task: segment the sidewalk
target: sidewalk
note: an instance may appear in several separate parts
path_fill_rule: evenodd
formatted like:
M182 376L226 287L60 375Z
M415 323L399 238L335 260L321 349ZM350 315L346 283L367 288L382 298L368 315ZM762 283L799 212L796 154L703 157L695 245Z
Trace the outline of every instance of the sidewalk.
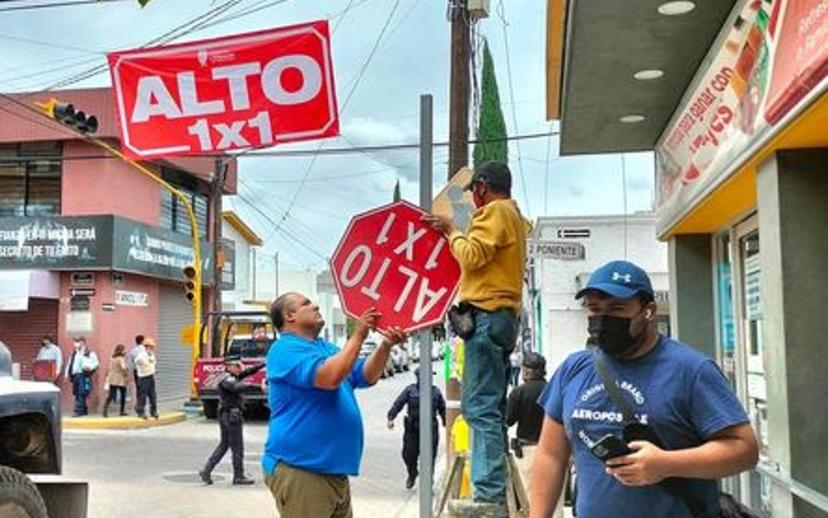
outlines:
M158 402L159 420L149 417L145 420L137 416L130 405L128 416L119 416L117 408L110 407L110 417L105 418L100 414L92 414L80 417L63 416L62 421L63 429L140 429L170 425L185 421L188 415L182 408L187 409L181 400L168 400Z
M174 412L164 412L160 414L158 419L153 418L143 419L134 415L124 416L116 416L105 418L99 415L91 415L79 417L63 417L61 426L65 429L137 429L164 426L182 422L186 419L186 414L182 411L176 411Z

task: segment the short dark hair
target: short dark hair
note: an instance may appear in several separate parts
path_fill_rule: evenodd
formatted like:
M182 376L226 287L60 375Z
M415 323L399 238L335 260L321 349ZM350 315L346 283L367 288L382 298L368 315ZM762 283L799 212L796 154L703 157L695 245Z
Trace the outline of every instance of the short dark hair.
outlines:
M49 342L50 343L54 343L53 337L50 335L44 335L41 340L45 340Z
M135 336L135 343L138 345L142 345L144 341L145 337L144 336L139 334Z
M270 306L270 318L274 328L280 331L283 329L285 323L284 314L286 310L292 309L293 305L293 298L296 294L293 292L288 292L277 297Z
M637 295L638 299L639 299L642 306L655 302L654 298L651 294L643 292L638 292Z

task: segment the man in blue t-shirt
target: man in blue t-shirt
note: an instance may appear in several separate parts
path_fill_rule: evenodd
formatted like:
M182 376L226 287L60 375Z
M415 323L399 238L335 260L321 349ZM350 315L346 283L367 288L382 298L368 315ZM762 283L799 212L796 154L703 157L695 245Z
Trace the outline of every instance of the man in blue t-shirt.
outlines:
M352 516L348 476L358 475L363 445L363 425L354 389L372 386L380 377L393 345L404 342L409 336L402 329L390 328L379 348L366 359L358 359L360 350L369 330L375 329L381 314L374 309L369 309L359 318L355 331L342 349L317 337L325 324L318 307L300 293L287 293L277 298L271 306L270 314L273 325L280 333L280 337L267 353L266 368L269 390L268 399L271 413L268 436L262 461L266 482L273 496L280 515L284 517L344 518Z
M613 261L596 270L576 298L583 298L589 321L589 343L593 346L569 356L559 367L539 400L546 412L531 482L531 518L551 517L561 491L570 457L574 458L577 474L577 516L585 518L636 516L680 518L692 516L717 517L719 512L716 479L748 470L756 464L758 453L756 438L741 405L714 361L684 343L659 335L651 321L656 310L650 279L640 267L625 261ZM632 453L615 456L598 447L594 451L603 454L604 462L593 452L594 445L609 433L622 441ZM614 378L617 389L614 401L596 368L596 360L606 365L606 379ZM648 440L629 440L631 435L641 437L644 430L656 434ZM614 403L620 397L625 409Z

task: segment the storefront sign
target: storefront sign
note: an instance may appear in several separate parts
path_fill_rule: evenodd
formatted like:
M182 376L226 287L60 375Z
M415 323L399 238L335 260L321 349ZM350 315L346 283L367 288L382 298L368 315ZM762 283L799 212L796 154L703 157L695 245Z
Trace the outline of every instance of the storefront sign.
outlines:
M541 241L529 240L527 243L527 256L548 259L575 260L583 260L585 257L585 248L583 244L575 242L557 241Z
M825 0L777 0L760 2L742 1L742 8L732 25L727 28L720 46L705 68L699 70L692 88L656 145L659 208L663 216L672 216L693 203L705 185L723 173L754 143L767 141L778 129L774 125L797 105L809 91L821 83L828 72L828 33L825 29L828 9Z
M183 278L183 268L193 261L192 241L188 235L153 227L116 216L28 218L24 217L0 218L0 269L89 270L111 269L176 280ZM204 284L212 281L212 245L202 241L201 246L203 277Z
M65 322L65 326L67 334L72 334L91 333L93 330L93 316L91 311L70 311L66 313Z
M149 298L147 293L130 291L116 290L115 293L115 304L119 305L130 306L147 307L149 304Z
M339 129L328 26L326 20L246 34L154 48L110 53L108 57L117 103L124 152L134 158L141 158L206 153L234 149L267 147L278 143L337 136Z
M818 85L828 74L828 0L786 0L782 15L780 29L781 37L778 41L774 58L766 115L769 122L776 123L812 89Z
M111 254L112 218L108 216L94 217L26 217L0 218L0 269L65 269L98 268L108 265Z
M115 217L114 229L112 268L117 270L145 274L152 276L177 280L183 279L183 269L194 262L194 256L191 238L187 235L153 227L122 218ZM212 264L213 246L203 241L201 245L202 267L202 277L204 284L212 281Z

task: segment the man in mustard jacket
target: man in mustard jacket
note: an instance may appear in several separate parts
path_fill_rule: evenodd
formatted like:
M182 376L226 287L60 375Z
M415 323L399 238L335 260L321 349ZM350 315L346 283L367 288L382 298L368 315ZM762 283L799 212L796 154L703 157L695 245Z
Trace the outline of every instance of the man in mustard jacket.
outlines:
M506 516L506 460L507 448L505 419L507 382L509 371L509 356L516 343L526 257L526 237L531 227L521 214L516 202L511 199L512 176L506 164L490 160L477 167L467 188L472 191L476 208L466 233L461 232L449 218L439 215L430 215L423 218L448 236L452 253L461 266L460 297L462 307L468 308L474 319L474 328L465 338L463 389L461 404L462 413L473 431L471 470L474 501L487 516Z

